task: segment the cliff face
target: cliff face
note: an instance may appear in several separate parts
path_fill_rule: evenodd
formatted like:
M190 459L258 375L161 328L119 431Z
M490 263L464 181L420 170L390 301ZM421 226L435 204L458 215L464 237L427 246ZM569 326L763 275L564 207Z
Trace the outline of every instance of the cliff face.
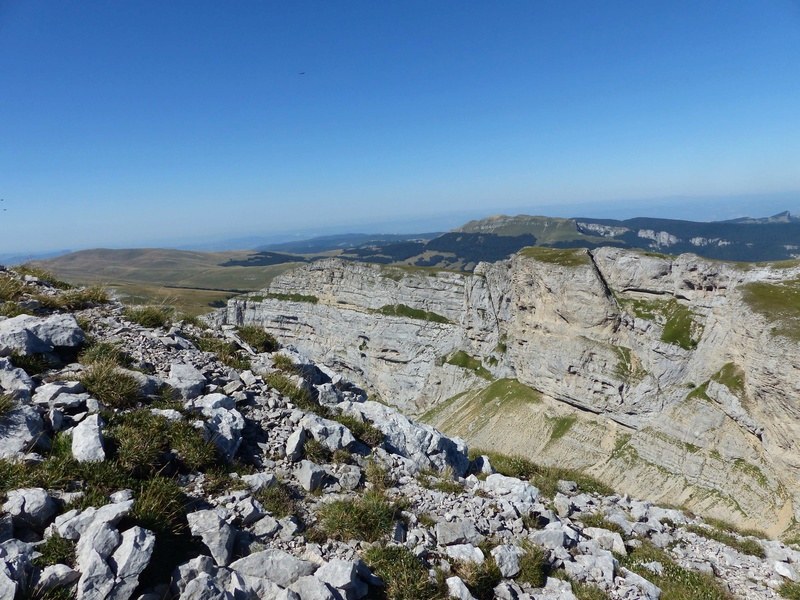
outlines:
M259 324L316 361L337 369L387 402L416 414L477 446L524 454L541 461L584 468L614 485L620 491L687 506L709 514L778 531L787 528L800 502L800 470L798 396L800 360L792 301L800 267L777 268L719 263L688 255L673 258L609 248L594 251L529 248L507 261L480 265L470 274L324 260L277 277L264 298L234 301L208 318L214 324Z

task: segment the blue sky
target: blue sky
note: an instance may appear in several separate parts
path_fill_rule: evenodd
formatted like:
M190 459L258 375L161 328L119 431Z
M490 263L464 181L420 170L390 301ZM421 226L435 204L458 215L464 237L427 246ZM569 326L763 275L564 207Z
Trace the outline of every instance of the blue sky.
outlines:
M618 204L646 217L648 202L631 205L632 200L672 197L716 198L722 206L730 195L753 197L750 214L762 216L768 207L758 197L788 199L783 208L800 209L800 2L794 0L629 2L614 1L402 2L390 1L171 2L0 1L0 199L0 253L72 248L159 245L305 229L376 229L380 223L421 221L435 216L508 212L593 215Z

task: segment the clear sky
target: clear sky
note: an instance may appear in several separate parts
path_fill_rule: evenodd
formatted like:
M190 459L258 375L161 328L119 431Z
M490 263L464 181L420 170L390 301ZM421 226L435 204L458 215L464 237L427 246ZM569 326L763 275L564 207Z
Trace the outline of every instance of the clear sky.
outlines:
M250 235L289 230L386 222L468 211L490 214L510 209L535 215L540 207L596 206L637 198L787 193L800 191L800 0L544 1L294 1L122 1L0 0L0 221L0 253L100 246L119 247ZM761 217L757 201L749 213Z

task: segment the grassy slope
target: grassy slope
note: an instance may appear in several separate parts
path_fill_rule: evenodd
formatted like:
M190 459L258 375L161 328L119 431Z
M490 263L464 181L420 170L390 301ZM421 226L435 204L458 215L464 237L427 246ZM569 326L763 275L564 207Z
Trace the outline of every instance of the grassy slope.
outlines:
M274 277L300 263L287 263L264 267L221 267L220 264L230 259L244 259L253 252L248 251L224 252L202 252L161 249L131 249L119 250L98 249L78 252L39 262L41 266L67 281L78 284L101 284L134 302L154 302L174 305L191 315L211 311L211 303L223 302L233 295L232 290L258 290L268 286Z

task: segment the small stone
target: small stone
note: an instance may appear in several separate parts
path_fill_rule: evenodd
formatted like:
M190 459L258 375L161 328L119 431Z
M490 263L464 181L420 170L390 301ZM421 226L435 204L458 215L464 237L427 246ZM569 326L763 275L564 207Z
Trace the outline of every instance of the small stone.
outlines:
M3 506L3 510L11 516L15 527L39 529L44 528L56 511L56 504L44 488L22 488L8 491L8 499Z
M313 492L321 486L325 475L325 471L315 463L307 460L301 461L299 469L297 471L296 476L299 482L304 489L310 492Z
M103 438L101 430L101 423L99 415L95 414L86 418L77 426L73 429L72 436L72 453L75 459L80 462L101 462L105 460L105 453L103 445Z
M223 520L213 510L202 510L187 514L187 519L192 535L199 536L210 551L217 565L227 566L232 559L235 536L235 530Z

